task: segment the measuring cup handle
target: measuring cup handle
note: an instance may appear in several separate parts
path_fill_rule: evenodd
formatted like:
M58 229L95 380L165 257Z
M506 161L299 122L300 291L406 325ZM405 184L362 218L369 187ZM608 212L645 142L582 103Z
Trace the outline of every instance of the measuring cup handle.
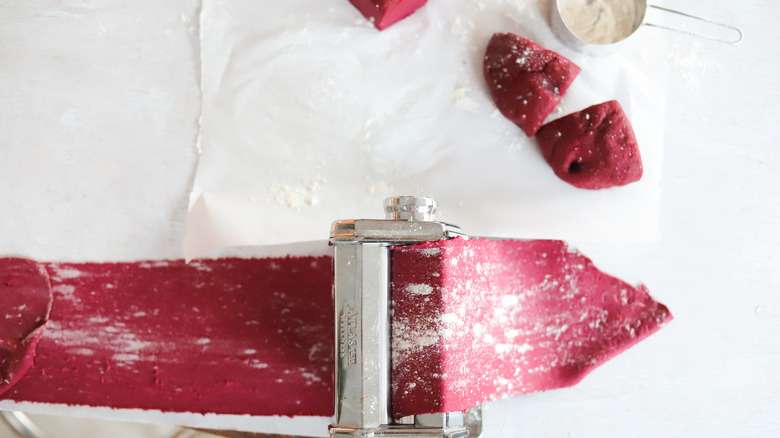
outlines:
M736 39L728 39L716 37L710 35L689 31L682 29L659 24L645 22L644 24L648 26L660 28L680 33L703 38L725 43L730 44L735 44L740 42L743 38L743 32L738 27L709 19L656 5L648 5L649 7L668 13L675 14L699 21L704 22L720 27L732 30L737 32Z

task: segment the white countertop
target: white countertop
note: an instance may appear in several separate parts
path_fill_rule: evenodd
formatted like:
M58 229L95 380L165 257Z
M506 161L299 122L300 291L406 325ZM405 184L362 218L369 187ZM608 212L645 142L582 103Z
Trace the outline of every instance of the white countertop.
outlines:
M668 48L667 115L661 199L661 241L650 244L579 244L603 270L633 282L646 282L655 297L671 308L676 320L649 339L601 367L576 387L489 404L486 413L486 437L604 437L779 436L780 432L780 260L776 250L780 245L780 152L772 129L780 113L780 59L776 44L780 3L760 1L699 3L692 0L664 1L666 6L734 23L745 31L745 41L733 47L665 33ZM180 257L189 191L197 158L196 142L199 109L197 27L198 1L182 0L163 2L145 0L122 6L100 0L48 1L29 4L0 4L0 196L0 255L18 255L44 260L125 260Z

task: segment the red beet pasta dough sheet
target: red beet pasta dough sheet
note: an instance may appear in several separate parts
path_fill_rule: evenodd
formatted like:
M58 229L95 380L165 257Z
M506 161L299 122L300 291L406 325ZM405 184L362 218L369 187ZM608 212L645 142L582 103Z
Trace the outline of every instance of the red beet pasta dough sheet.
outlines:
M563 242L550 240L496 241L455 239L396 249L393 258L394 307L393 312L393 384L394 414L398 417L414 413L459 411L486 401L575 385L594 368L653 333L672 318L665 306L653 300L644 286L636 288L597 269L590 260Z
M132 263L46 263L51 278L54 303L46 330L36 351L34 364L25 377L1 397L17 401L150 409L174 412L217 413L246 413L256 415L332 415L333 391L333 327L331 291L332 265L330 256L275 259L227 259L198 261L187 264L180 260Z
M119 263L44 263L50 277L53 300L50 318L34 354L34 362L23 378L0 395L6 400L122 408L158 409L167 412L182 412L263 415L332 415L334 391L332 259L325 257L202 260L186 264L182 261ZM650 334L671 318L667 308L651 299L644 288L634 288L597 270L588 259L557 241L469 241L457 240L394 249L393 408L396 415L463 409L483 401L572 385L596 366ZM0 273L6 274L20 259L0 259ZM30 277L40 279L42 274L30 271ZM3 361L0 372L9 371Z

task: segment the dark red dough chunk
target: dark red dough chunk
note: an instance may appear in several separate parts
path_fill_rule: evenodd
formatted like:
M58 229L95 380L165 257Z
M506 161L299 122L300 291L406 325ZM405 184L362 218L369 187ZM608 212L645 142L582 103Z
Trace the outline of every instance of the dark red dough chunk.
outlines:
M377 29L382 30L388 27L398 21L410 15L419 8L425 4L428 0L349 0L367 19L372 20Z
M560 101L563 95L581 70L578 66L557 53L545 49L531 41L510 33L498 33L493 35L488 45L484 59L484 73L494 101L503 115L521 127L529 137L533 136L542 125L545 119Z
M35 354L35 350L49 316L52 303L52 294L49 278L44 267L34 261L16 258L0 258L0 395L8 390L22 378L32 365Z
M600 189L624 185L637 181L642 177L643 169L641 158L636 139L629 121L618 102L613 100L590 107L544 125L538 132L537 137L543 156L559 178L579 188L590 189Z

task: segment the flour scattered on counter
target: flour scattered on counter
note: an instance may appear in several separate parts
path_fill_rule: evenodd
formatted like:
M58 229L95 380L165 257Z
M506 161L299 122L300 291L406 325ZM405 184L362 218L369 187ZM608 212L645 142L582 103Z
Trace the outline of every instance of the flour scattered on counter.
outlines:
M393 118L398 112L397 110L390 108L378 110L373 116L367 119L364 123L364 130L368 131L372 126L377 125L382 125L389 118Z
M392 186L387 183L383 181L377 181L373 180L369 177L366 177L367 183L366 189L368 193L373 194L377 194L382 195L391 196L394 190Z
M455 86L454 92L455 98L455 103L456 107L466 110L471 110L476 109L479 105L475 100L468 96L470 89L464 86Z
M504 134L506 148L510 150L520 150L527 146L526 142L522 141L522 139L513 132L505 129Z
M321 189L324 179L318 175L300 186L290 186L286 185L280 186L277 185L271 188L274 193L274 199L277 204L299 210L304 206L308 206L312 207L318 205L320 202L318 194Z
M454 16L452 19L451 30L452 34L458 37L463 44L467 44L472 37L473 30L475 29L475 25L473 21L463 21L459 16Z
M365 27L372 28L373 30L374 26L374 22L376 20L372 17L368 20L362 17L358 17L354 22L355 25Z
M686 85L692 88L697 88L700 84L699 75L706 75L712 72L721 70L722 66L720 62L707 60L700 55L699 44L694 42L693 47L684 52L674 46L667 53L667 57L671 64L674 66Z

